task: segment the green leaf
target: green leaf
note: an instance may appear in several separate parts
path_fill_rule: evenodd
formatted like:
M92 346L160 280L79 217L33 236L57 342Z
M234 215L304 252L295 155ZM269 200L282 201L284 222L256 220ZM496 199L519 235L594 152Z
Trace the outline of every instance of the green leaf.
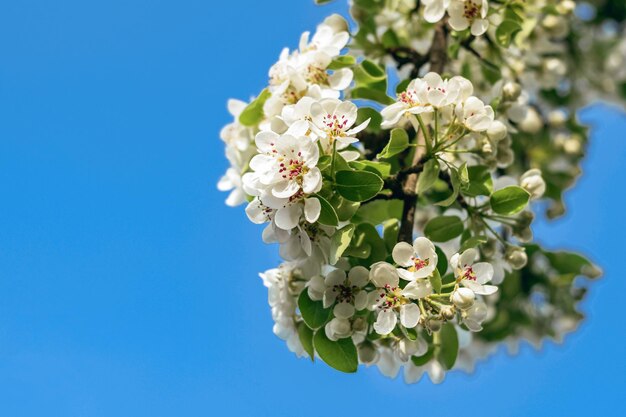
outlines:
M339 221L337 214L335 210L329 202L324 198L319 195L314 196L320 201L321 209L320 215L317 221L321 224L331 226L337 226Z
M394 128L391 132L390 139L386 146L383 149L377 156L379 158L389 158L394 156L402 152L409 147L409 140L408 133L404 129L400 128Z
M398 83L396 87L396 94L399 94L405 91L412 80L413 79L409 78Z
M360 203L356 202L352 202L345 199L336 193L333 193L329 200L332 206L334 207L338 217L339 221L347 221L351 219L354 215L360 206Z
M434 354L434 350L432 346L429 346L428 350L424 355L417 357L419 356L412 356L411 359L414 365L418 366L422 366L426 364L433 358Z
M353 66L356 62L356 57L349 55L343 55L334 58L328 66L327 69L330 70L335 70L347 67Z
M336 263L348 247L353 236L355 228L354 224L350 224L336 231L331 238L330 253L330 264L335 265Z
M440 344L438 355L438 359L445 369L451 369L455 364L457 357L459 348L457 332L453 324L447 323L442 326L440 333Z
M368 119L370 119L367 129L374 132L380 132L380 125L382 122L382 117L380 113L376 109L369 107L360 107L357 112L357 119L355 125L359 125Z
M314 347L321 359L330 366L340 371L348 373L353 373L357 371L358 363L358 357L355 345L350 337L333 341L327 338L324 329L320 329L315 334L313 340Z
M355 248L359 250L361 255L360 258L365 259L364 266L369 266L375 262L385 260L387 256L387 250L386 245L376 228L371 223L362 223L357 226L349 249Z
M438 260L437 267L436 267L440 275L441 276L445 275L447 271L448 267L448 263L447 258L445 254L442 249L438 246L435 246L436 253L438 256Z
M495 83L502 78L501 70L498 66L493 63L489 61L484 59L480 59L479 61L483 75L489 83Z
M468 182L466 186L461 188L463 194L470 197L475 197L481 195L490 195L493 190L493 181L488 167L479 165L466 168L467 170Z
M458 173L455 169L450 169L450 177L452 188L452 193L445 199L435 203L436 205L445 207L449 206L455 202L459 194L460 182L459 178Z
M438 178L439 172L439 164L437 160L433 158L429 160L425 163L422 171L419 175L417 183L417 191L419 194L423 193L429 189L435 182Z
M382 189L384 183L380 176L366 171L353 171L344 170L336 172L335 187L338 193L343 197L351 201L358 202L366 201L377 195Z
M374 200L362 205L356 213L355 221L360 221L367 222L373 225L381 224L389 219L397 219L401 216L403 205L403 201L396 199L390 200Z
M429 279L434 291L437 293L441 292L442 283L442 279L438 269L435 269Z
M394 247L397 242L399 231L399 221L394 218L388 220L383 223L383 239L386 245L388 252L391 253Z
M312 329L317 329L325 325L329 319L332 311L330 308L324 309L322 300L314 301L309 296L306 288L302 290L298 299L298 307L303 319L308 327Z
M460 248L459 252L463 252L468 249L471 248L478 246L487 242L487 237L485 236L472 236L465 240L462 244Z
M446 242L462 234L464 228L463 223L459 217L455 216L441 216L432 219L425 225L424 232L426 237L435 242Z
M386 92L378 90L368 87L357 87L352 89L349 96L353 99L361 99L370 100L381 104L388 105L395 103L395 100L387 95Z
M354 68L354 75L355 85L358 87L365 87L385 93L387 84L387 75L384 69L372 61L366 59L360 63L357 67Z
M503 21L497 28L495 34L497 43L504 48L508 48L516 34L522 30L522 26L515 20L508 19Z
M400 42L396 34L392 29L389 29L382 35L381 40L382 43L385 48L391 48L396 47L400 45Z
M297 329L299 338L302 345L304 349L308 354L311 360L314 361L313 333L313 331L303 322L299 322Z
M352 167L357 170L362 170L366 171L371 172L378 175L383 178L389 177L391 172L391 164L384 162L378 162L366 160L362 160L358 161L353 161L348 164Z
M239 121L242 125L247 126L254 126L258 124L263 120L264 116L263 108L264 104L271 94L267 88L260 93L258 97L251 102L241 113L239 116Z
M516 186L508 186L495 192L491 196L490 201L491 207L495 213L506 215L516 214L525 208L529 201L530 195L527 191L520 187Z

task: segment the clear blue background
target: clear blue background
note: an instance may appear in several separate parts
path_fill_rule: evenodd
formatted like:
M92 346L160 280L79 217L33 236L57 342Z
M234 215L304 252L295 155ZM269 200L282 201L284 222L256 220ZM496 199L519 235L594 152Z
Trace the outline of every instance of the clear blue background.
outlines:
M585 111L585 119L597 124L582 180L566 199L571 213L556 223L536 228L539 239L554 248L566 247L586 252L606 270L605 278L594 286L584 308L590 317L565 345L550 344L539 353L527 347L514 359L501 352L472 375L452 373L441 386L426 381L412 386L380 376L376 370L366 368L355 375L342 375L321 364L296 359L273 333L265 289L256 273L278 264L277 248L261 244L259 227L249 224L242 210L227 208L214 185L226 166L218 131L230 119L224 107L228 97L247 98L265 86L268 69L284 45L296 46L299 35L334 10L345 11L345 3L321 8L306 0L257 1L127 0L77 1L22 0L0 4L0 416L239 416L406 415L439 415L524 416L625 415L626 379L624 317L624 171L626 118L606 107Z

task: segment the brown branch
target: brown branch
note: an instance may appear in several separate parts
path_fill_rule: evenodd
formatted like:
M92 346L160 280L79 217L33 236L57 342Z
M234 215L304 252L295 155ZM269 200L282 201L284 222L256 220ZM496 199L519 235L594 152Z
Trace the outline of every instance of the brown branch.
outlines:
M398 241L404 241L412 244L416 207L418 197L416 191L419 170L416 168L421 164L421 160L424 155L424 147L417 146L409 170L413 169L417 172L412 172L408 174L403 182L402 188L404 195L404 201L403 210L398 237ZM447 22L445 18L437 24L431 47L428 54L428 62L430 62L430 70L437 73L441 74L444 70L447 60ZM418 134L418 145L424 145L425 142L424 133L420 130Z

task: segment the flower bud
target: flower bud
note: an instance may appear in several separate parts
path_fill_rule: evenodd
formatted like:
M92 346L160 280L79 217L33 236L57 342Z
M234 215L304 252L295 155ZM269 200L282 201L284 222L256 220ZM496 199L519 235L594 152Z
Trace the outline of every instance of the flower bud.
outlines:
M505 252L505 259L507 262L513 269L518 270L522 268L527 264L528 258L524 248L519 247L515 246L508 246Z
M520 177L520 186L530 193L532 199L537 199L541 197L545 192L546 188L546 184L542 177L540 169L531 169L526 172Z
M527 112L525 118L520 122L519 126L521 130L528 133L535 134L539 132L543 127L543 123L538 113L534 108L530 107Z
M481 246L481 251L485 258L492 258L496 251L497 243L495 239L488 239L487 242L482 245Z
M519 227L524 228L529 227L532 223L535 217L534 213L532 211L526 210L520 213L517 217L517 222Z
M533 233L530 227L527 227L523 228L518 228L514 229L514 235L519 241L524 243L532 241L533 237Z
M459 288L451 295L451 300L455 306L463 310L468 308L472 306L475 299L475 295L473 291L467 288Z
M548 118L548 119L550 126L557 128L563 126L567 120L567 114L562 110L554 110L549 113Z
M441 320L433 319L429 319L429 320L426 325L431 331L436 332L440 330L442 326L442 322Z
M447 320L451 320L455 317L456 313L455 307L451 306L445 306L441 308L440 312L443 319Z
M373 344L368 342L364 342L358 346L358 353L359 359L362 363L367 364L375 363L378 359L379 354L376 348Z
M498 151L496 159L497 159L498 167L504 168L507 167L513 163L514 159L514 154L512 150L508 149L500 149L499 147Z
M495 141L501 140L505 138L507 134L507 129L505 125L501 122L495 119L487 130L487 134L489 138Z
M334 341L348 337L352 335L352 331L350 321L346 319L333 318L330 322L326 324L325 329L325 334L330 340Z
M503 87L503 96L504 100L509 101L516 101L519 97L521 93L521 88L520 84L513 82L507 82Z

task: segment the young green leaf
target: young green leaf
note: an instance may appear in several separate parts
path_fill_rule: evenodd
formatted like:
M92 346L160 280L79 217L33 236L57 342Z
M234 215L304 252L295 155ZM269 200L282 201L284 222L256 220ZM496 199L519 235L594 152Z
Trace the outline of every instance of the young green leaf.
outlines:
M517 21L508 19L503 21L497 28L495 34L497 43L504 48L508 48L516 34L522 30L522 26Z
M445 369L452 369L456 361L458 353L459 347L457 332L453 324L447 323L442 326L440 333L440 344L438 355L438 359Z
M243 110L239 116L239 121L242 125L247 126L254 126L260 123L263 118L264 118L263 107L266 101L271 95L268 89L264 89L255 100L254 100Z
M435 203L436 205L445 207L449 206L455 202L459 194L460 182L458 172L454 169L450 169L450 178L452 189L452 193L445 199Z
M350 337L333 341L327 338L324 329L319 329L315 334L313 340L314 347L321 359L330 366L340 371L348 373L353 373L357 371L358 363L358 357L355 345Z
M435 242L446 242L462 234L464 229L463 224L460 218L456 216L442 216L431 219L424 228L424 233L426 237Z
M330 264L333 265L337 262L349 245L354 233L355 227L352 223L344 227L336 231L331 238L330 253Z
M379 193L383 187L383 180L377 175L373 173L365 171L353 171L343 170L336 173L336 181L335 186L338 193L343 197L351 201L358 202L367 201Z
M298 335L301 343L304 349L307 353L312 361L314 361L313 335L313 332L304 322L300 322L297 327Z
M335 70L347 67L353 66L356 62L355 57L350 55L340 55L342 56L335 57L328 66L327 69L331 70ZM328 0L326 1L332 1Z
M319 195L315 195L315 199L316 197L320 202L321 208L320 215L317 221L321 224L331 226L337 226L339 220L336 212L332 205L324 198Z
M419 175L417 185L417 193L419 194L423 193L429 189L433 185L437 179L439 174L439 164L437 160L433 158L427 161L424 165L423 170Z
M448 265L447 257L443 251L439 246L435 246L435 250L438 257L437 269L441 277L447 273Z
M530 195L527 191L520 187L516 186L508 186L495 192L491 195L490 202L492 210L498 214L507 215L516 214L525 208L529 201Z
M404 151L409 145L409 138L407 133L404 129L398 128L394 128L391 132L390 139L386 146L383 149L377 156L379 158L390 158Z
M328 309L323 308L323 301L313 301L309 296L306 288L302 290L298 299L298 307L303 318L307 326L312 329L318 329L325 325L329 319L332 311L329 307Z
M436 269L435 269L429 279L433 289L436 293L440 293L441 291L442 283L442 279L440 274L438 270Z

